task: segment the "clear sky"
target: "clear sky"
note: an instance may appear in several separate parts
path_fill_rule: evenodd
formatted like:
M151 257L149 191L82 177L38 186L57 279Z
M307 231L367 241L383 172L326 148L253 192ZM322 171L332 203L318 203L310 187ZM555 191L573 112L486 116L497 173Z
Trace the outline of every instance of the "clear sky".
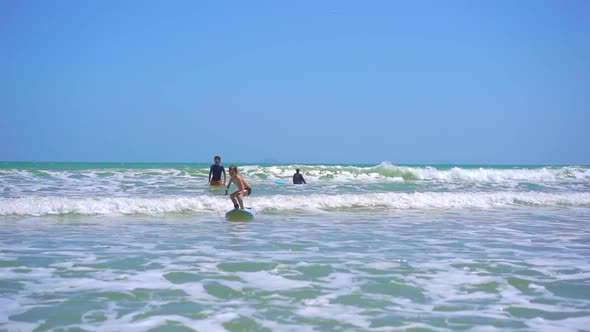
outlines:
M557 164L590 164L590 1L557 0L305 1L34 0L1 0L0 5L0 161L210 162L219 153L225 162L350 163L382 163Z

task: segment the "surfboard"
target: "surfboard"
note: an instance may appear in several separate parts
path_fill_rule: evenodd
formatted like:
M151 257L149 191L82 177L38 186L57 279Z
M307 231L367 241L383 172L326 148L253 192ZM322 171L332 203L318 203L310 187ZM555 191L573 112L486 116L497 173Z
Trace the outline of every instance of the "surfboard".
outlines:
M282 180L275 180L275 183L278 184L285 184L286 182Z
M225 214L226 219L229 221L246 221L251 220L255 217L255 212L251 209L239 210L241 209L232 209Z

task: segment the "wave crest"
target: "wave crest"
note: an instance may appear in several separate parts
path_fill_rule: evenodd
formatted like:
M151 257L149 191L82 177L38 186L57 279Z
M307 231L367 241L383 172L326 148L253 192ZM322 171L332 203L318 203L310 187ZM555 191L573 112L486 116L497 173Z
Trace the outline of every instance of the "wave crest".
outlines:
M556 207L571 206L586 207L590 206L590 193L573 192L569 193L503 192L449 193L426 192L422 193L373 193L329 195L325 194L303 195L274 195L250 198L248 202L255 209L262 213L290 212L294 214L298 211L326 213L352 212L356 211L421 210L483 209L517 207ZM134 197L98 197L94 198L46 197L0 198L0 215L33 216L78 214L83 215L119 215L142 214L148 215L190 213L203 214L219 214L231 208L231 203L226 196L210 196L205 195L194 197L153 197L148 198Z

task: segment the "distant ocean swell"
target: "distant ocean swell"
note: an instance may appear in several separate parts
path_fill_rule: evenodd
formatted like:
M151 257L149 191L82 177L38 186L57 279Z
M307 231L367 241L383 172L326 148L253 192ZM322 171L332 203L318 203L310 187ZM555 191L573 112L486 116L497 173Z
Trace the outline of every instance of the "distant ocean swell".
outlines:
M260 213L274 214L288 211L292 213L302 212L307 213L319 212L323 213L342 212L353 213L358 211L433 210L493 209L528 207L590 207L590 192L551 193L535 192L416 192L414 193L365 193L290 195L272 195L248 198L246 202ZM202 195L193 197L184 196L140 197L38 197L0 198L0 216L32 216L77 214L82 215L120 215L143 214L148 215L190 213L197 214L219 214L231 208L229 198L225 196Z
M494 182L513 181L536 182L573 180L590 181L590 167L580 166L544 166L532 167L510 166L404 166L392 165L388 161L375 166L335 165L240 165L240 172L252 179L259 180L270 180L278 178L291 178L295 168L300 168L306 177L319 181L326 180L347 181L397 179L406 181L419 180L431 180L451 182ZM98 182L112 180L122 181L129 180L144 180L148 182L156 180L181 180L207 178L209 169L208 165L202 164L187 165L182 167L172 168L164 164L145 168L124 168L118 167L114 164L106 164L98 168L90 163L87 168L73 165L69 170L64 166L54 169L49 165L41 164L34 167L21 168L13 167L10 163L0 164L0 178L23 181L57 181L83 183L90 180Z

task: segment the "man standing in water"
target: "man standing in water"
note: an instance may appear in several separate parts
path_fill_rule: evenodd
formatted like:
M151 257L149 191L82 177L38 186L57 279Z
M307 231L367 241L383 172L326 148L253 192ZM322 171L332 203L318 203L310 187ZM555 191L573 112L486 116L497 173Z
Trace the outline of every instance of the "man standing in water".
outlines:
M209 178L209 184L212 186L225 186L226 182L226 173L223 165L221 165L221 160L220 156L215 156L214 159L215 164L211 165L210 169ZM223 183L221 180L221 176L223 173Z
M238 174L237 166L231 165L229 168L230 180L226 187L225 193L227 194L232 183L234 183L239 189L230 195L232 201L235 209L239 208L240 210L244 210L243 197L251 195L251 186L242 176Z
M299 173L300 171L299 167L298 169L297 167L296 172L293 176L293 184L306 184L306 182L301 173Z

